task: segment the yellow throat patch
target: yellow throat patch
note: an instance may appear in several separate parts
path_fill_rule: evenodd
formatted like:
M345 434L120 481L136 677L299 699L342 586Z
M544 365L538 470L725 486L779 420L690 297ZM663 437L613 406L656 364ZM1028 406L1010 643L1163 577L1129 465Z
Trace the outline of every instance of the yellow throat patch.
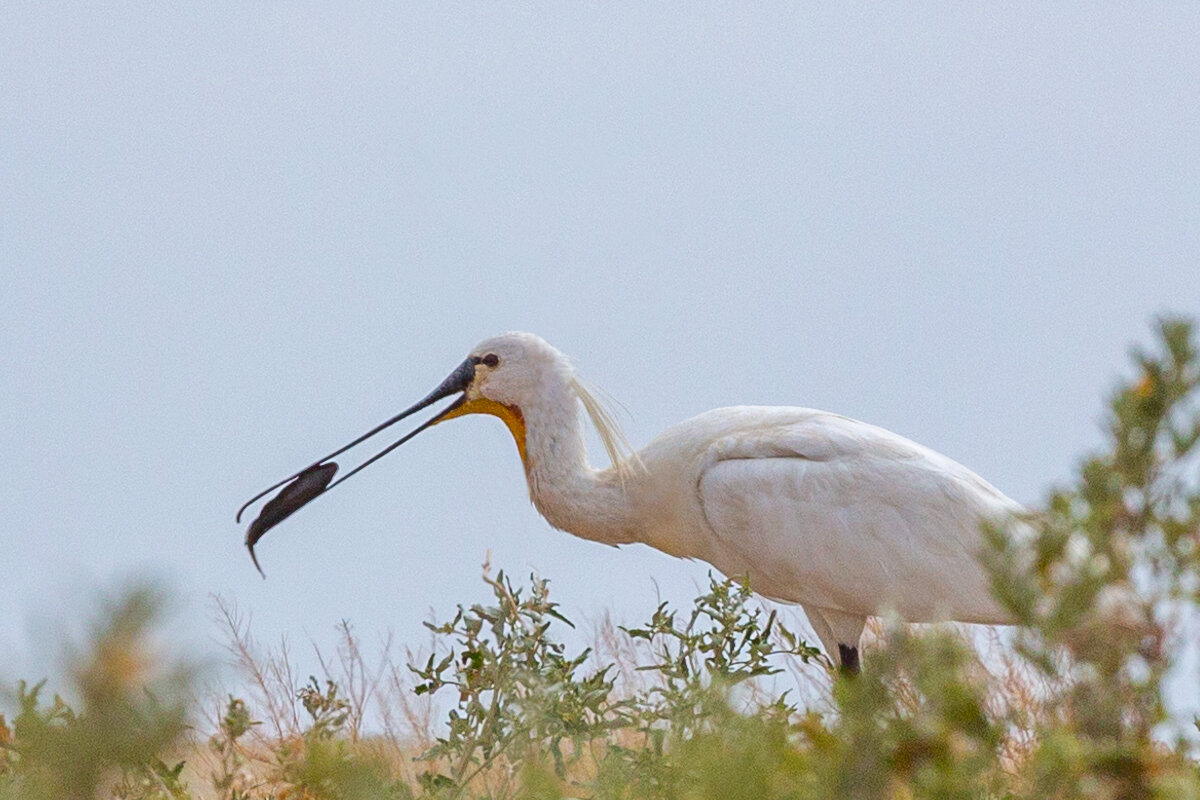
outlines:
M504 404L487 398L480 397L468 400L456 409L446 414L439 422L470 414L489 414L497 417L505 423L514 439L524 466L528 467L526 444L526 427L522 412L518 407Z

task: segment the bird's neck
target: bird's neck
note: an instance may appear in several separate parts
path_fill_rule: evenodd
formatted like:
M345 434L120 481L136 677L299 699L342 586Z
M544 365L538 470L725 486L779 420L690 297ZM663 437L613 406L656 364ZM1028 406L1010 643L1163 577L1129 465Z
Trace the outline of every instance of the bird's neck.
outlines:
M583 538L613 545L637 541L626 488L613 470L595 470L588 464L584 432L577 399L568 385L558 391L548 392L538 398L537 406L524 410L526 425L526 472L531 498L535 506L552 526Z

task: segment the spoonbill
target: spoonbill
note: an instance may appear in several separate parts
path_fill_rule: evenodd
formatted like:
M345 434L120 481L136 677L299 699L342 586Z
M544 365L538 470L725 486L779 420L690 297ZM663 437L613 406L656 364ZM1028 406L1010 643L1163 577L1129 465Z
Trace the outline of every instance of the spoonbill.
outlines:
M250 499L237 514L274 489L285 487L265 508L246 535L250 549L271 526L427 428L465 414L489 414L503 421L515 440L534 506L553 527L610 546L640 542L677 557L704 560L729 577L747 578L752 589L767 598L801 605L832 662L851 672L858 671L860 638L867 618L887 609L910 622L956 621L999 625L1009 621L990 593L988 579L978 560L984 522L1003 524L1021 510L1017 504L965 466L893 432L837 414L801 407L738 406L708 411L668 429L639 452L633 452L611 416L578 376L568 358L533 333L509 333L485 340L428 396L354 441ZM337 467L331 459L411 414L454 394L459 396L436 415L335 482L329 483ZM598 470L588 464L580 405L592 421L613 465Z

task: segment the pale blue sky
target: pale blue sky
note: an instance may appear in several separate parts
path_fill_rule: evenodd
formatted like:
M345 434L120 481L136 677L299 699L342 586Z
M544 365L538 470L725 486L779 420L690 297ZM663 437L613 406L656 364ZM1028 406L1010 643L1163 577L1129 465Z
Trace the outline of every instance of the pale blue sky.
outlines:
M959 459L1020 500L1033 503L1097 441L1103 394L1157 310L1200 311L1200 4L787 5L222 3L60 4L8 1L0 12L0 416L0 451L6 456L0 644L5 678L42 670L55 643L35 629L86 609L91 591L131 574L158 574L179 589L189 637L210 652L207 598L217 592L251 614L260 638L330 643L343 617L373 642L390 628L401 642L424 643L420 620L484 596L478 566L489 549L495 566L547 576L569 615L646 615L661 595L686 600L706 569L637 547L612 550L549 529L529 504L515 450L498 420L471 418L430 431L268 534L259 547L269 581L254 573L232 514L244 499L425 395L480 338L512 328L535 331L575 357L583 373L628 407L627 432L638 447L667 425L717 405L761 403L823 407L886 426Z

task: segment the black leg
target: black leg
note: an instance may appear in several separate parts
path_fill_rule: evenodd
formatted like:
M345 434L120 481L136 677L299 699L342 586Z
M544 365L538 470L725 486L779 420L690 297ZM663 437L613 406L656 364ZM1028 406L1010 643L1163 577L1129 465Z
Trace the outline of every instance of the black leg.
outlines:
M860 665L858 651L856 647L849 646L839 643L838 647L842 671L846 674L853 675L860 673Z

